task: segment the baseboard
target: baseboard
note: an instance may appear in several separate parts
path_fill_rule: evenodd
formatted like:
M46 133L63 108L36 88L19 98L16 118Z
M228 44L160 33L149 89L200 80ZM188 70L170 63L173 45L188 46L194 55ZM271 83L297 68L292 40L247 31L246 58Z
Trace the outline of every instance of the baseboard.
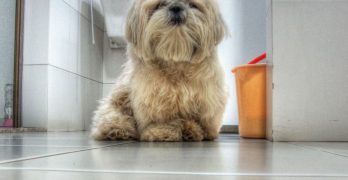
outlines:
M1 128L0 126L0 133L12 133L27 132L47 132L47 129L43 128Z
M239 133L238 129L238 125L223 125L220 131L220 133L230 133L237 134Z

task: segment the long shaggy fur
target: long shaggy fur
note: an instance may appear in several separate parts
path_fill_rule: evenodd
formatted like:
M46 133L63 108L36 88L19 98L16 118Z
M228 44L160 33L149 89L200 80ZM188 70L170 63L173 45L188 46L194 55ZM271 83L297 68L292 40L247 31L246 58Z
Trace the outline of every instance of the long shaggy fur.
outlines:
M122 75L119 79L112 92L108 97L104 99L95 114L92 127L92 136L98 140L119 140L138 139L144 141L191 141L212 140L218 137L226 101L226 96L223 71L217 57L217 46L224 36L225 26L217 7L216 0L135 0L129 13L126 28L126 36L128 43L128 52L129 60L126 64ZM170 13L169 8L173 6L179 6L183 8L183 24L179 25L170 24Z

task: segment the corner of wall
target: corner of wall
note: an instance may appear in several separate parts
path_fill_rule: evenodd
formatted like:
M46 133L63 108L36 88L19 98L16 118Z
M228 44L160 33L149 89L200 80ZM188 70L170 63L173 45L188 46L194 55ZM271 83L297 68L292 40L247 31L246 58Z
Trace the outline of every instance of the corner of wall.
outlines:
M273 118L273 97L273 47L273 15L272 11L273 9L272 4L272 0L267 0L267 51L267 84L266 88L267 88L266 92L267 100L267 122L266 135L267 139L273 141L273 122L272 124Z

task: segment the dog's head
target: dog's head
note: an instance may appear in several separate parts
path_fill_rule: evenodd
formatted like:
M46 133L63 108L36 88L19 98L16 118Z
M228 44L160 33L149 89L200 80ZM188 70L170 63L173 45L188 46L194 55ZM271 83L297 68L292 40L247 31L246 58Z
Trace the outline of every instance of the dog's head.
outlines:
M168 61L179 61L196 62L210 56L216 47L223 38L225 34L225 25L219 12L216 0L134 0L132 7L129 12L126 27L126 38L130 47L138 57L146 61L154 59Z

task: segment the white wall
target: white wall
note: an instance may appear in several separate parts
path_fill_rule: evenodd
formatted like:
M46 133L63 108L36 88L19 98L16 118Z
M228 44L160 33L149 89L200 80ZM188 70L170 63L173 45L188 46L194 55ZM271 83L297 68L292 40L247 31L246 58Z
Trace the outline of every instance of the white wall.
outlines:
M108 37L105 32L104 37L104 53L103 74L103 97L107 96L110 92L112 88L114 83L115 83L117 78L120 74L122 70L122 66L127 60L126 54L126 50L124 48L118 49L111 49L109 45L109 42Z
M229 37L225 39L219 47L219 56L224 68L226 76L226 81L229 87L230 95L224 117L224 125L237 125L238 123L237 100L236 102L235 82L234 77L231 72L232 68L239 65L244 64L253 58L258 56L266 51L266 0L219 0L221 11L224 18L229 29ZM106 37L104 41L104 80L103 91L104 96L109 93L115 80L121 71L120 66L126 61L125 50L119 49L118 50L110 49Z
M226 75L226 82L229 88L230 95L224 116L224 125L231 125L229 124L238 125L238 114L236 94L235 79L234 75L231 73L231 69L239 65L245 64L252 59L260 55L266 51L266 0L219 0L220 8L223 16L228 27L230 36L219 46L219 56L224 68Z
M4 108L5 98L4 100L5 92L5 84L13 84L14 64L14 53L15 31L15 21L16 1L0 0L0 127L4 116Z
M89 129L92 113L95 109L98 101L102 95L102 84L103 76L102 72L103 62L103 43L104 27L102 18L96 11L95 28L95 36L96 44L92 46L91 39L89 7L88 0L37 0L33 1L26 1L25 6L24 58L23 79L23 127L39 127L46 128L50 131L67 131L84 130Z
M348 141L348 115L347 111L348 103L348 58L347 54L348 46L348 23L347 19L348 11L348 1L342 0L332 0L328 1L320 0L273 0L273 4L270 7L270 11L273 12L269 19L271 21L270 30L273 33L269 37L271 47L270 48L270 63L274 86L270 100L274 109L269 115L268 119L271 120L269 131L269 138L278 141Z

